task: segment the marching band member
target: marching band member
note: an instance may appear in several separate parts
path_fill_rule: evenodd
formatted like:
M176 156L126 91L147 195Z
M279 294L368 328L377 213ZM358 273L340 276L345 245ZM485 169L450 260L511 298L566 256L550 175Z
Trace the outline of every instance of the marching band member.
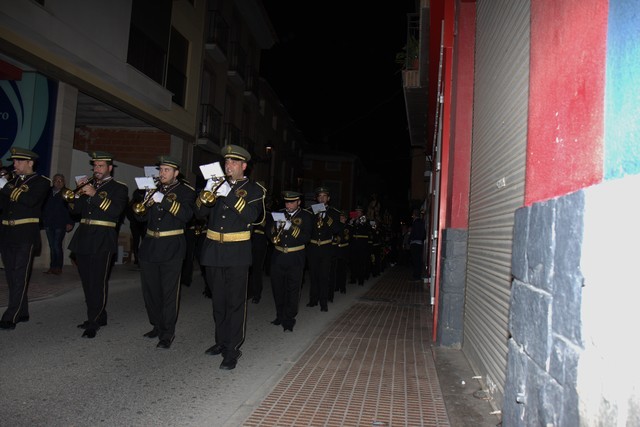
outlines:
M106 152L91 152L90 156L93 169L93 176L90 180L82 179L75 191L75 197L69 201L69 207L72 214L81 216L80 223L68 247L75 254L87 306L87 320L77 327L85 330L81 337L94 338L100 327L107 325L107 313L106 308L108 293L108 281L111 268L113 255L117 253L117 243L120 218L127 206L128 190L126 185L112 178L113 164L113 156Z
M305 247L311 236L314 218L309 212L301 209L301 193L286 190L283 194L285 208L279 211L282 221L275 221L273 215L267 216L266 234L274 246L271 262L270 275L277 316L271 323L275 325L282 325L284 331L293 331L298 311L301 288L305 264Z
M39 156L32 151L23 148L13 147L9 159L13 161L14 171L14 177L0 177L0 252L4 267L9 290L9 302L0 322L0 329L7 330L14 330L18 322L25 322L29 320L29 315L27 291L35 247L40 244L40 231L39 224L42 211L42 206L48 194L51 183L49 179L34 172L34 165Z
M214 186L212 178L196 202L195 216L208 220L206 235L201 248L200 262L205 268L207 282L211 289L213 313L215 328L215 344L204 352L210 355L223 354L223 359L219 369L231 370L235 368L241 353L240 348L245 338L248 271L252 263L251 246L251 232L254 224L262 222L264 214L264 201L266 189L245 176L246 165L251 158L250 153L244 148L234 145L226 145L221 151L224 158L224 181Z
M322 206L321 210L316 213L309 211L316 219L316 223L312 230L311 238L307 247L307 255L310 279L311 279L308 307L313 307L320 303L321 311L326 312L328 309L329 287L334 285L331 281L331 268L332 258L334 253L332 243L334 235L342 233L344 225L340 220L340 212L329 205L330 197L329 189L325 187L319 187L315 190L316 196L317 204Z
M179 180L180 162L169 156L160 156L157 165L159 169L159 180L157 188L149 190L144 200L132 208L138 221L147 221L146 235L141 244L139 251L139 263L141 271L142 290L148 317L153 329L143 335L149 338L159 338L158 348L169 349L175 337L175 328L178 314L181 270L187 250L185 227L193 216L193 206L196 195L195 190L189 185Z

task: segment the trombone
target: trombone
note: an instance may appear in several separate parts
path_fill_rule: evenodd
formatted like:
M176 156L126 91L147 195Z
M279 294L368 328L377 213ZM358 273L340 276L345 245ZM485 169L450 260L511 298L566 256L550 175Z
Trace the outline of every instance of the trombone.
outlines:
M214 204L217 198L216 194L219 188L228 180L229 176L213 176L212 179L214 183L214 187L210 190L203 189L199 195L199 200L202 204L206 206L210 206Z
M95 181L95 177L93 176L90 178L85 182L79 185L74 189L76 190L66 189L62 195L63 199L67 202L71 202L78 194L79 190L86 186L87 185L92 185Z
M132 208L135 214L140 215L144 215L147 209L151 207L155 203L153 200L153 196L159 189L160 177L153 177L154 182L156 186L155 188L148 189L142 201L134 204Z

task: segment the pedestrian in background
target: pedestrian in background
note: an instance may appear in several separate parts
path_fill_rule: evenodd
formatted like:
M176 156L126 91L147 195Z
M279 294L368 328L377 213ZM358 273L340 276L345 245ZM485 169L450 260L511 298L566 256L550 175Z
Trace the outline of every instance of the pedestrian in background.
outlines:
M424 254L424 242L426 238L426 230L425 223L420 213L416 208L412 212L412 223L409 238L411 263L412 267L412 280L417 281L422 280L422 278L424 267L424 262L423 258Z
M66 186L65 177L61 174L57 174L53 176L51 190L45 202L42 214L42 221L49 245L50 253L50 258L49 269L43 273L48 274L61 275L64 261L63 241L66 234L73 230L75 224L70 214L64 198L65 191L70 191Z

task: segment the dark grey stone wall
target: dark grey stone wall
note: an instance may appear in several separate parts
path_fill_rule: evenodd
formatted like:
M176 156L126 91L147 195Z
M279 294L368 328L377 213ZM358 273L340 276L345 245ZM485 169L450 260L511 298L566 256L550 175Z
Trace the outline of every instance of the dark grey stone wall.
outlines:
M577 382L577 365L583 346L581 334L580 314L583 278L579 268L583 237L584 193L579 192L519 209L515 213L514 236L512 255L512 284L509 319L510 338L505 389L502 413L504 426L540 425L571 426L579 425Z
M444 229L442 236L442 252L439 300L439 305L437 335L437 341L439 345L454 348L460 348L462 343L464 314L464 294L466 278L467 248L468 231L461 229Z

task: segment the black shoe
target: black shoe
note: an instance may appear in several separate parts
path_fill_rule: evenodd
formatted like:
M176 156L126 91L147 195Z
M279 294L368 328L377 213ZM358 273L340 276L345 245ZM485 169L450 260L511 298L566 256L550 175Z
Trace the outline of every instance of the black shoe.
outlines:
M219 344L216 344L206 350L205 353L205 354L210 355L216 355L221 354L224 350L225 349L223 345Z
M242 353L238 350L236 357L230 356L225 356L225 357L219 368L225 370L231 370L235 369L237 362L237 360L241 357Z
M17 319L16 323L24 322L28 322L30 319L31 318L27 315L25 316L21 316Z
M328 308L326 307L321 307L321 312L328 312Z
M281 321L279 318L277 318L270 322L272 323L271 324L278 326L276 325L281 325L282 322Z
M251 299L252 303L257 304L259 303L261 298L259 297L255 296Z
M284 332L290 331L288 332L293 332L293 326L284 326L283 329Z
M174 337L173 337L169 339L161 339L158 343L156 347L158 348L165 349L169 349L174 339Z
M91 325L91 323L87 320L88 321L84 321L82 324L78 324L77 327L81 329L86 329L90 327ZM105 326L107 325L107 321L105 320L103 321L98 322L98 326L100 327Z
M82 337L91 338L95 338L95 337L97 333L96 329L90 328L88 328L83 332Z
M157 329L156 330L155 328L150 331L144 334L143 337L151 338L155 338L158 337L159 333Z
M306 305L308 307L314 307L318 305L317 303L308 302Z
M17 324L10 321L0 321L0 329L5 330L14 330Z

